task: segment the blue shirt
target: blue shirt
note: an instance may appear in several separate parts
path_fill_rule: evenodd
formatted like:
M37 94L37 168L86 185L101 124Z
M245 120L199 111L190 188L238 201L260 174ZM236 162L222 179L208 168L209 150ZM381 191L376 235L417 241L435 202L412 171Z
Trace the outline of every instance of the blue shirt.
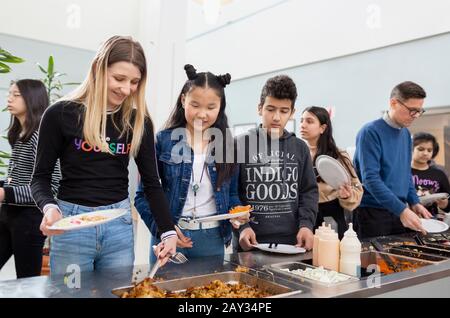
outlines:
M356 150L354 160L354 165L358 175L363 184L365 190L363 196L360 206L385 209L398 216L407 207L406 202L413 206L419 202L412 180L411 168L412 146L412 142L410 133L407 128L395 128L391 126L382 118L366 124L359 132L356 141Z

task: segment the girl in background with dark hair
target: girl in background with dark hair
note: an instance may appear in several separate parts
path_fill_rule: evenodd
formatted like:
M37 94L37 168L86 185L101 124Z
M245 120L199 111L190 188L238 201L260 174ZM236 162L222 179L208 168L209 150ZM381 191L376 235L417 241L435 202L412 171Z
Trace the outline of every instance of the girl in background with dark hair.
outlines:
M412 170L413 182L419 197L426 195L437 193L446 193L450 194L450 185L447 177L443 171L435 166L430 165L430 161L435 158L439 150L439 145L433 135L424 132L420 132L413 135L413 150L411 166ZM425 206L433 215L437 215L439 211L438 207L446 212L450 211L449 199L442 199L436 201L429 205Z
M240 204L237 191L237 180L235 165L227 162L220 154L233 153L231 146L233 141L229 131L227 118L225 113L226 103L224 88L230 83L231 76L229 74L217 76L209 72L197 73L193 65L186 65L185 70L188 78L180 93L175 107L163 130L157 134L156 151L159 171L163 187L170 204L170 209L174 223L177 224L178 240L177 248L189 257L198 257L224 254L224 247L231 241L231 227L229 221L217 221L198 223L192 220L196 218L228 213L230 208ZM137 191L135 206L152 234L152 246L158 242L156 235L158 230L142 191L142 184Z
M11 115L11 120L7 135L8 141L12 149L12 155L9 162L7 178L0 190L1 209L0 214L0 270L13 254L14 255L17 278L27 277L40 275L42 264L42 252L45 236L40 232L39 228L43 215L34 202L29 184L33 173L38 137L38 130L41 118L48 105L49 101L46 89L43 83L39 80L23 79L12 84L9 90L7 102L7 108ZM58 187L58 183L60 178L59 165L55 168L52 178L52 189L55 196Z
M312 106L305 109L302 114L301 121L301 137L306 141L310 151L319 188L319 211L316 223L316 229L324 221L324 217L332 217L337 224L339 238L341 239L344 233L347 229L344 210L353 211L360 203L362 197L363 191L362 187L350 159L349 155L344 151L338 149L334 140L332 133L331 119L327 110L321 107ZM327 155L336 159L343 165L351 177L351 183L343 185L338 189L334 189L323 181L318 174L315 168L315 159L321 155Z

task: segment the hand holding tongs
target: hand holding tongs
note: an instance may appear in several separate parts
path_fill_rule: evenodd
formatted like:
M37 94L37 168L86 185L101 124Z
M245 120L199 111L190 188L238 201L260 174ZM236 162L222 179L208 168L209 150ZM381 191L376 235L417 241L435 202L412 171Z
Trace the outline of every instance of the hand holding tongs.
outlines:
M182 264L188 261L188 260L185 255L180 252L176 252L176 253L172 255L167 259L171 262L175 264ZM153 266L150 272L148 277L153 278L158 270L161 266L161 260L158 258L156 262ZM156 247L156 245L155 245L151 247L153 247L154 250Z

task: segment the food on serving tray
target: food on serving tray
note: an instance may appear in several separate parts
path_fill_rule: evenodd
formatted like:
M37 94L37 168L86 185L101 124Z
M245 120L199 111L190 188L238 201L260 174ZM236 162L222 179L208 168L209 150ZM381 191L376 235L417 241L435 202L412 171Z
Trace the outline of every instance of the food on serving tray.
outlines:
M121 298L257 298L271 296L271 294L255 287L252 287L239 282L235 284L226 283L219 280L214 280L209 284L202 286L196 286L187 288L185 291L177 292L169 292L163 290L157 286L153 285L153 280L147 277L144 281L138 284L129 291L122 294Z
M307 268L303 270L301 269L290 270L287 268L281 270L300 276L306 278L324 283L333 283L331 284L342 282L351 279L351 276L346 275L339 273L335 271L325 269L321 266L317 268Z
M380 272L384 274L391 274L397 272L407 271L412 270L413 272L417 269L424 266L418 263L414 263L407 261L398 261L398 260L394 262L395 266L395 268L390 267L384 260L380 259L376 261L380 268Z
M251 210L251 205L246 205L248 206L237 206L229 210L230 215L231 214L245 212L250 212Z
M121 295L121 298L164 298L166 295L166 291L163 290L153 284L156 281L152 279L148 277L147 277L140 283L135 286L129 291Z

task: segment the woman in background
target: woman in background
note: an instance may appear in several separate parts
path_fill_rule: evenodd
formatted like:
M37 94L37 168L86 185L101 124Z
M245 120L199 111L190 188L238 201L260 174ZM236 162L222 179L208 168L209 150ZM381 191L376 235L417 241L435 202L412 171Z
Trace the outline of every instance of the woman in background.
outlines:
M42 251L45 239L39 228L43 215L34 202L29 184L33 174L38 138L38 130L42 115L48 106L49 101L46 88L40 80L23 79L13 83L10 87L7 102L7 108L11 115L11 119L7 135L8 141L12 149L12 154L9 160L7 177L0 189L0 200L1 204L0 219L0 270L13 254L17 278L21 278L40 275L42 264ZM59 164L52 169L53 173L49 180L52 197L56 194L60 177Z

